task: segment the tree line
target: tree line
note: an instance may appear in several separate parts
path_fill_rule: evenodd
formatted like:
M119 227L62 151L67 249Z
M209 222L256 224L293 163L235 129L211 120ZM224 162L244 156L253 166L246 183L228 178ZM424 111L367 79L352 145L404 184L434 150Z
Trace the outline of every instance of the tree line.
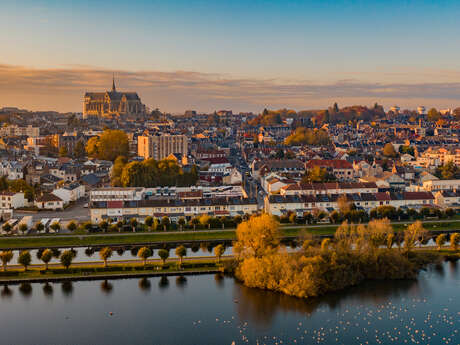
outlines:
M197 184L199 176L198 167L194 165L188 172L183 170L174 160L164 159L158 161L154 159L148 159L141 162L135 161L128 163L125 157L120 156L115 161L112 169L111 182L113 186L134 187L179 186L189 186Z

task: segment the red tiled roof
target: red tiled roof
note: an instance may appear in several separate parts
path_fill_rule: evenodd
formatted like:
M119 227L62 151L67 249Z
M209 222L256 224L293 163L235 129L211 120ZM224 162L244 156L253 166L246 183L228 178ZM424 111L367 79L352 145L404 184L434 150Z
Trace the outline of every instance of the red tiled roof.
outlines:
M404 192L403 195L405 200L419 200L434 199L434 197L432 193L430 192Z

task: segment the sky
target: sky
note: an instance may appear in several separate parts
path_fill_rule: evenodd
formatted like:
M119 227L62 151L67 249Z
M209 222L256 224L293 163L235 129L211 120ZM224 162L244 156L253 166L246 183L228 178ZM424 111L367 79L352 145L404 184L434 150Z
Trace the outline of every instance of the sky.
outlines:
M460 105L460 48L459 1L391 1L318 0L314 1L224 1L178 1L132 0L128 1L6 0L0 4L0 106L15 106L36 110L81 111L84 91L104 91L110 88L114 73L119 90L137 91L145 104L163 111L180 113L189 108L202 112L224 109L239 111L260 111L264 108L318 109L326 107L337 101L340 106L358 104L369 105L377 102L387 107L396 104L403 108L413 108L419 105L442 108L454 108Z

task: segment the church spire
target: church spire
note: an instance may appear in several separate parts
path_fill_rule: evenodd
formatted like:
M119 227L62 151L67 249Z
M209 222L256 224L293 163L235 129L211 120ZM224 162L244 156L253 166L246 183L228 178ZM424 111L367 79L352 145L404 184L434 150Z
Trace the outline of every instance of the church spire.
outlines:
M112 88L112 92L116 92L116 89L114 77L114 72L113 74L113 81Z

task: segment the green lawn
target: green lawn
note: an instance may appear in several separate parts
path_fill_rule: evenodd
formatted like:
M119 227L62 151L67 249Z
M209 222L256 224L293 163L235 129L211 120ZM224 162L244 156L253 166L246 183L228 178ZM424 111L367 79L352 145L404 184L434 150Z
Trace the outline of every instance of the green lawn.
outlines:
M125 234L96 234L88 236L68 235L29 237L6 237L0 238L0 249L13 248L31 248L57 246L64 247L80 246L103 245L131 245L156 242L172 242L176 241L207 240L234 240L236 237L234 230L230 231L213 230L207 231L200 230L195 232L173 233L164 232L148 233L146 232L134 234L129 233ZM300 232L305 231L314 235L333 235L339 225L327 225L319 227L295 227L286 225L280 228L282 235L288 237L297 236ZM436 231L440 231L460 229L460 223L456 221L441 223L425 223L424 225L427 230ZM395 231L401 231L408 227L406 224L393 224Z

